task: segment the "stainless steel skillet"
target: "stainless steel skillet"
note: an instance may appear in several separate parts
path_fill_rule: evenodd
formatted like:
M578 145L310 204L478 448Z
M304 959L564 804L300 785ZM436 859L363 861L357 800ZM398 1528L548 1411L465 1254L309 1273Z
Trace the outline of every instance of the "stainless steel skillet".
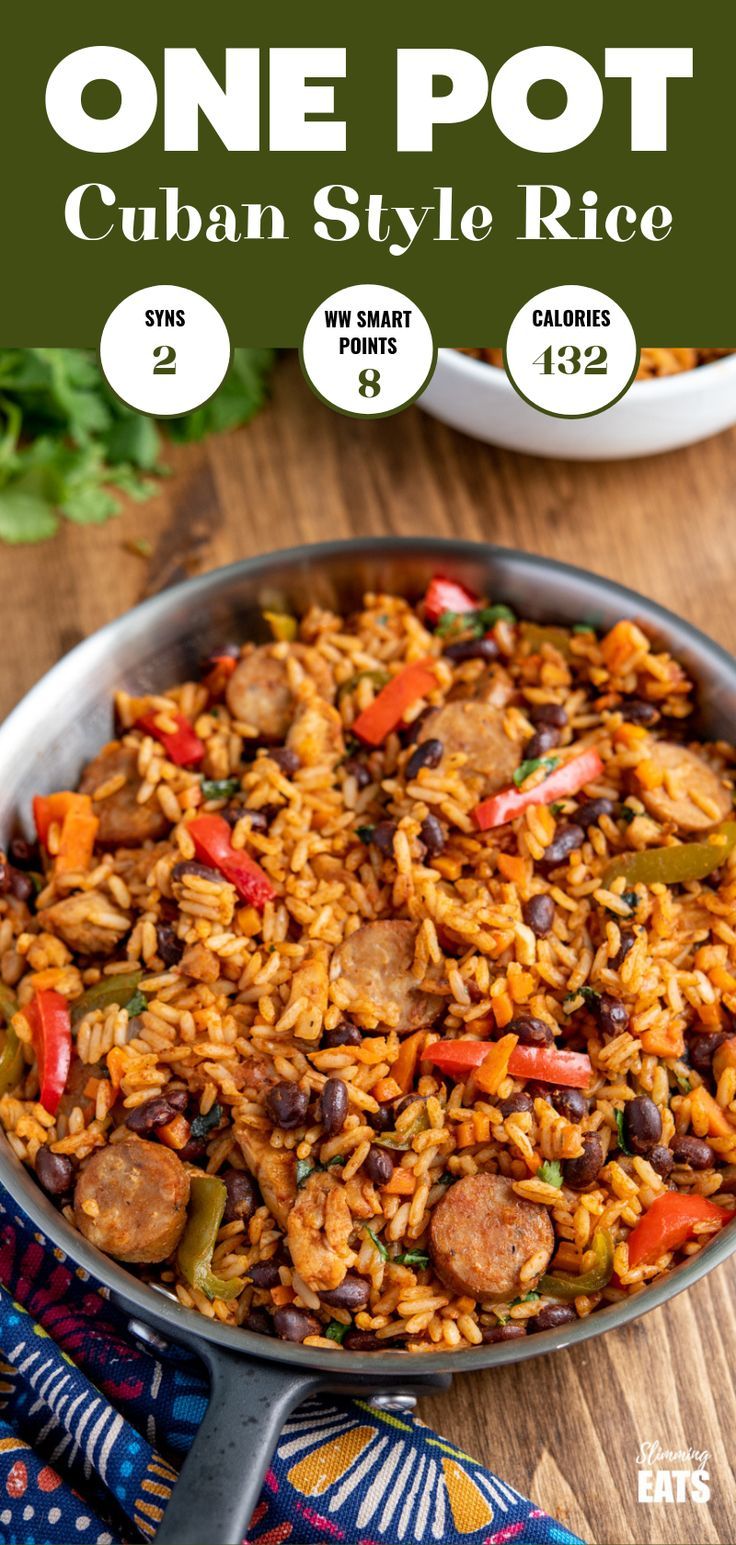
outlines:
M610 623L631 615L680 657L699 683L703 729L733 738L736 727L736 661L703 634L654 603L593 574L537 556L481 544L423 539L377 538L292 549L241 562L192 581L152 599L98 632L57 664L25 698L0 728L0 840L5 840L19 820L29 829L31 795L73 785L84 763L110 735L112 693L121 683L134 690L158 689L190 672L205 653L227 640L262 636L262 608L302 610L312 603L349 609L367 589L383 588L418 598L432 573L443 572L537 620ZM211 1322L169 1300L92 1247L67 1224L1 1138L0 1179L38 1228L107 1287L116 1305L130 1316L132 1335L146 1334L187 1345L205 1360L212 1382L211 1402L158 1535L161 1545L234 1545L241 1541L283 1421L297 1403L319 1390L357 1391L388 1397L449 1384L449 1375L529 1358L580 1342L631 1321L692 1284L736 1250L736 1224L726 1228L704 1251L639 1296L574 1324L520 1340L454 1354L336 1353L281 1342Z

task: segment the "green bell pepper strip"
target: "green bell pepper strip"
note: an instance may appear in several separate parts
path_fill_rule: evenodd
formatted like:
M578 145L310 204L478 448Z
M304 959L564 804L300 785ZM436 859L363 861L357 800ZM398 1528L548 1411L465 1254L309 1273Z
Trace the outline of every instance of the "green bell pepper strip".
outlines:
M567 1274L544 1274L537 1284L537 1289L542 1295L550 1296L563 1301L571 1301L581 1295L587 1295L601 1291L608 1283L613 1275L614 1245L610 1230L599 1227L594 1236L592 1248L595 1263L587 1272L576 1276Z
M0 1014L7 1024L5 1040L0 1057L0 1097L18 1083L22 1075L24 1064L22 1046L17 1035L10 1022L19 1005L14 996L4 984L0 984Z
M368 669L356 673L338 687L337 694L337 700L340 704L344 697L351 692L364 680L369 680L377 691L383 688L391 679L388 672L378 669L372 670Z
M114 1004L121 1008L126 1007L136 994L143 974L142 970L114 974L103 978L70 1004L72 1025L76 1025L87 1013L97 1009L105 1010Z
M729 820L719 826L713 834L719 841L695 841L667 847L651 848L615 859L605 870L602 881L604 888L609 889L615 880L623 875L628 885L661 883L672 885L705 878L721 865L736 847L736 820Z
M177 1261L182 1274L189 1285L202 1291L211 1300L216 1298L229 1300L237 1296L243 1285L240 1279L223 1280L211 1271L211 1261L225 1207L227 1194L225 1184L215 1175L202 1174L192 1177L188 1221L177 1251Z

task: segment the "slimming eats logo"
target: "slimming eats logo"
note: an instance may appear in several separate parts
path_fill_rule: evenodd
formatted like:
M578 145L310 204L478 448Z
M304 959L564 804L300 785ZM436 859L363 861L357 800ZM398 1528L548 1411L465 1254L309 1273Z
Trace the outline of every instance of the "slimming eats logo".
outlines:
M710 1458L709 1451L691 1448L674 1450L664 1448L657 1440L641 1442L636 1458L638 1502L649 1504L674 1503L707 1503L710 1498L709 1473L706 1467Z

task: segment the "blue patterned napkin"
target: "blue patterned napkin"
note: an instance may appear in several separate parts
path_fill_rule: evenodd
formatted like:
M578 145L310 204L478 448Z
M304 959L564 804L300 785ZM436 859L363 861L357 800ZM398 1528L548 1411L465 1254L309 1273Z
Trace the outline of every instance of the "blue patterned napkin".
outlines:
M110 1304L97 1283L40 1235L0 1186L0 1545L101 1545L154 1538L181 1463L203 1418L208 1389L200 1362L182 1350L165 1359L131 1343L125 1319ZM360 1400L332 1400L304 1403L286 1425L247 1535L247 1545L475 1545L582 1545L578 1538L476 1462L410 1416L385 1413Z

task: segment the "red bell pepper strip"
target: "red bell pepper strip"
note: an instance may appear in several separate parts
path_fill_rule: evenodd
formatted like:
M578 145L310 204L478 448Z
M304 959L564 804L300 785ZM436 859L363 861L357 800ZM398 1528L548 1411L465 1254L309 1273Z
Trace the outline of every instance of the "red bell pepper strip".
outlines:
M190 822L187 829L192 838L198 859L216 868L233 885L243 899L262 911L267 901L274 899L276 892L269 878L257 863L243 850L233 849L231 841L231 828L222 816L214 814L202 814Z
M400 723L406 710L435 687L437 683L432 660L425 660L408 665L392 678L379 692L371 704L356 719L352 727L354 734L369 745L379 746Z
M165 710L165 717L176 723L176 731L165 731L159 728L157 722L159 714L153 713L142 716L136 725L161 743L169 759L179 766L184 767L194 765L201 761L204 754L204 746L187 719L181 713Z
M489 1051L489 1042L462 1039L435 1042L422 1053L422 1060L431 1062L450 1077L461 1079L481 1065Z
M697 1194L688 1194L669 1191L657 1197L630 1234L628 1240L629 1265L633 1268L656 1261L663 1254L679 1248L692 1234L696 1224L703 1221L719 1221L724 1224L736 1216L736 1210L722 1208L707 1198Z
M513 820L530 806L550 803L576 794L587 784L599 776L603 769L603 763L597 750L591 747L557 767L544 779L534 787L523 791L511 786L488 798L474 808L473 816L477 826L482 831L501 826Z
M450 612L461 614L476 610L480 605L480 600L458 582L436 575L430 581L422 604L425 618L432 623L437 623L444 612Z
M568 1051L553 1045L547 1046L520 1045L515 1047L509 1060L508 1071L511 1076L575 1088L584 1088L590 1083L593 1075L592 1064L587 1054Z
M70 1012L67 999L54 990L40 990L22 1010L30 1028L39 1071L40 1091L40 1103L50 1115L55 1115L65 1088L70 1066L72 1045Z
M66 816L71 812L90 813L92 808L90 797L70 791L61 791L45 796L35 796L33 800L34 821L39 839L43 845L47 846L50 828L53 823L62 826Z

